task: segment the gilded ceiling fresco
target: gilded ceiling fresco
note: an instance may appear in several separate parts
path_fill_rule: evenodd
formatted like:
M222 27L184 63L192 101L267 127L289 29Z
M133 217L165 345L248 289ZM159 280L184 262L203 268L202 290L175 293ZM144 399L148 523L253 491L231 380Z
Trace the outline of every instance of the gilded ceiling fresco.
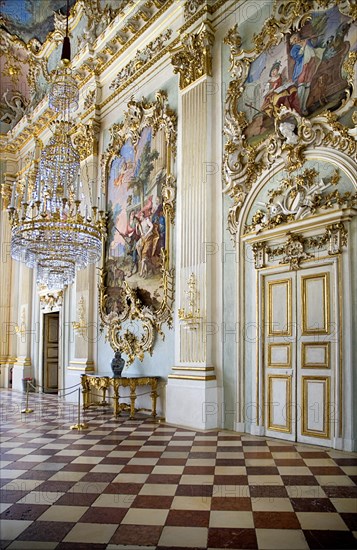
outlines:
M66 0L1 0L0 5L0 23L8 32L17 36L26 43L34 37L42 43L46 40L47 34L54 30L54 12L60 10L64 15L66 11ZM74 4L76 0L70 0L70 6Z

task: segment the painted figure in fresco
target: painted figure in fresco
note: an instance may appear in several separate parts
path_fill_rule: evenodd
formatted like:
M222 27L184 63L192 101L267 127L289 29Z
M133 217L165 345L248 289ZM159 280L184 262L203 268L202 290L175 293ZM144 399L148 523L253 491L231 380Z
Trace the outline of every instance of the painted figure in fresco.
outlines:
M266 112L268 114L272 114L273 104L273 92L283 84L282 76L280 71L281 63L280 61L276 61L272 66L269 75L269 79L264 88L263 92L264 100L262 105L261 110Z
M323 57L326 47L318 47L314 46L311 39L305 39L301 37L300 33L295 33L291 36L290 43L292 46L290 53L295 62L293 74L293 79L298 88L298 95L300 106L300 111L302 115L308 115L307 104L311 88L311 83L314 76L318 69Z
M138 254L136 246L138 241L140 237L140 233L138 231L138 224L135 216L135 212L133 210L129 216L126 229L124 233L117 229L117 230L124 240L125 244L125 255L130 258L132 266L130 272L127 277L129 277L138 272Z
M269 79L264 88L263 93L264 100L260 110L270 117L275 116L275 111L282 105L296 110L298 107L298 103L296 97L297 89L294 83L286 80L283 76L283 71L281 71L281 62L277 60L273 64L269 73Z
M155 273L158 255L157 254L157 249L160 238L160 225L158 216L159 212L156 215L157 207L153 216L152 214L153 202L153 197L150 196L140 212L138 217L139 219L138 228L140 236L136 246L136 249L138 253L140 270L139 275L146 279L150 272Z
M128 167L126 161L123 161L120 168L120 171L117 177L115 178L114 183L115 186L121 186L123 183L124 178Z
M145 278L148 273L148 265L149 254L151 246L154 227L152 222L150 219L148 210L139 212L139 221L138 226L140 237L136 245L136 249L138 254L140 269L139 275Z
M9 90L6 90L3 95L3 99L7 106L12 112L7 112L1 117L0 121L11 125L12 129L21 119L24 116L27 103L26 99L24 99L20 92L14 92L12 96L9 101L7 97Z
M161 202L160 197L156 197L156 202L155 200L156 208L152 216L152 220L153 224L157 226L159 237L156 249L156 254L160 257L161 249L165 248L166 224L163 210L163 206Z

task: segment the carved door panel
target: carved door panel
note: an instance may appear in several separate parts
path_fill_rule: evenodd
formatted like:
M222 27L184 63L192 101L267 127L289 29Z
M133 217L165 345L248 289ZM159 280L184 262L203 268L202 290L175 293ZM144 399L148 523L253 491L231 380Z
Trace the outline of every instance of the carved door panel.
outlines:
M296 327L294 321L296 316L295 279L295 273L279 273L265 277L264 294L264 313L263 317L264 345L264 352L263 356L265 377L266 433L271 436L291 440L296 439L295 411L293 407L295 400L294 392L296 371L295 367L296 359L295 355Z
M329 264L307 269L302 269L295 272L282 272L264 276L263 347L263 362L264 370L266 434L273 437L330 446L334 431L335 414L331 399L334 394L334 374L337 370L338 353L337 338L338 330L337 303L334 292L335 282L333 267Z
M321 445L329 445L334 434L335 422L337 416L333 402L335 379L334 373L338 372L338 318L337 314L338 302L338 293L333 291L336 287L334 273L332 266L322 266L317 268L307 269L297 273L297 298L299 305L299 318L297 350L297 372L298 376L297 399L300 409L297 420L298 441L311 442Z
M59 313L50 313L44 315L44 335L43 358L43 370L44 392L49 393L56 393L58 390L58 361L59 329Z

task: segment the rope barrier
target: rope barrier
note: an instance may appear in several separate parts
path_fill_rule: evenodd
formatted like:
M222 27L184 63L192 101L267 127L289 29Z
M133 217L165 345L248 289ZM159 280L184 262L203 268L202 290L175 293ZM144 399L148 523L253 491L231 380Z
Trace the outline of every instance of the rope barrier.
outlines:
M20 412L24 414L29 414L35 411L29 407L29 395L30 391L29 388L31 387L35 390L40 387L43 391L43 386L31 384L33 383L28 380L26 380L26 404L25 408ZM80 385L79 383L75 385L68 388L61 389L57 390L62 392L65 390L71 389L76 387ZM70 395L76 391L77 391L75 388L73 391L66 393L62 394L61 397L66 397L64 396ZM80 393L80 388L78 388L78 393L79 391ZM84 428L79 428L82 429L86 429Z
M119 385L118 390L118 394L113 396L109 395L105 395L110 386L101 389L103 394L93 393L91 387L81 389L81 382L66 388L60 388L56 390L63 393L60 397L65 397L78 391L78 423L70 427L71 429L84 430L88 428L87 424L80 422L81 407L80 403L81 395L84 391L89 391L92 397L96 397L102 399L101 405L105 405L106 403L105 399L119 400L120 399L129 399L134 396L130 394L119 396ZM38 388L43 390L44 386L31 384L33 383L26 379L26 408L20 412L27 414L34 412L34 410L29 408L29 388L31 387L35 390ZM159 384L155 390L154 389L138 394L135 393L135 399L147 395L151 395L153 391L159 390L165 386L165 384ZM69 392L66 390L71 390L72 388L74 390Z
M77 387L81 385L82 384L78 383L74 385L69 387L61 388L57 388L57 392L61 392L64 391ZM34 389L38 388L43 390L45 386L37 384L35 385L34 385L29 381L27 381Z
M62 397L73 394L74 393L79 390L75 389L71 391L71 392L63 394L61 397Z

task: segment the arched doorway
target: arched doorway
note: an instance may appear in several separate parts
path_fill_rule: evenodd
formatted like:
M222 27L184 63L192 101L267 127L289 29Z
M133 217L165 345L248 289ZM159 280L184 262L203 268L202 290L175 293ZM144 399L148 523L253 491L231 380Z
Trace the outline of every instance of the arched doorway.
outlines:
M349 389L352 384L352 361L351 356L353 328L351 324L352 305L349 293L353 247L351 243L356 240L356 211L348 199L355 193L353 176L343 163L337 167L331 162L318 163L309 159L297 174L288 174L282 169L265 178L250 196L242 215L238 240L242 262L239 273L238 290L241 302L239 323L250 327L250 337L241 341L238 367L243 373L244 386L237 390L242 392L246 411L254 409L256 414L245 415L245 429L249 432L289 440L347 449L352 444L346 402L353 402Z

